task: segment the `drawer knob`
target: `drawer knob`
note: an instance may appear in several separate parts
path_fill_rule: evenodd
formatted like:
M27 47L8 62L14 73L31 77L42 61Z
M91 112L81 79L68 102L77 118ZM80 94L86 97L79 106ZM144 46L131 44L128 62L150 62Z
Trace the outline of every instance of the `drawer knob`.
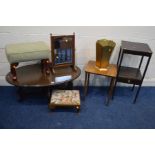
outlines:
M128 83L130 83L130 80L128 80Z

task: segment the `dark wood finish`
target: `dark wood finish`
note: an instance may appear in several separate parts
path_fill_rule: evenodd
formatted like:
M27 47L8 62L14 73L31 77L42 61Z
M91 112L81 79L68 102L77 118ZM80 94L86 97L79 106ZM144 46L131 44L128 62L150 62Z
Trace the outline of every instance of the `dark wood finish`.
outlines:
M68 106L68 105L63 106L65 105L59 106L57 106L48 104L49 109L54 110L58 107L65 108L65 109L68 108L75 108L77 112L80 112L80 106L78 105L72 105Z
M84 89L84 98L86 96L87 92L87 72L85 72L85 76Z
M12 78L15 82L17 80L16 69L16 68L18 65L18 63L14 63L10 65L11 75L12 73Z
M44 73L44 69L46 73L48 76L50 73L50 63L49 59L43 59L45 60L41 60L42 73L43 71Z
M117 73L117 65L111 64L109 64L109 68L108 66L107 70L101 70L97 68L99 67L96 67L96 62L94 61L89 61L85 67L85 75L84 90L84 96L88 95L87 94L89 84L89 80L90 74L100 75L108 77L112 78L111 79L110 86L108 91L108 95L106 100L106 104L108 105L110 100L111 99L113 95L113 91L115 82L115 80Z
M41 66L42 72L46 71L45 72L47 75L50 74L50 67L49 63L50 65L49 59L42 59L41 62ZM16 71L17 67L19 63L14 63L10 65L10 69L12 77L13 80L16 81L18 80L18 77Z
M140 69L136 68L128 67L121 66L118 78L119 81L122 82L132 84L138 83L136 84L141 84L142 80L141 82L142 77Z
M64 108L75 108L77 112L80 112L80 105L70 105L58 104L60 105L51 104L49 103L48 105L49 109L54 110L59 107Z
M121 46L121 47L123 51L123 53L131 54L134 55L149 56L149 58L152 54L152 52L149 46L145 43L130 42L128 41L122 41Z
M142 84L151 58L152 54L152 52L150 48L147 44L143 43L131 42L126 41L122 41L120 50L117 63L118 67L118 70L116 79L114 89L114 91L117 84L117 82L121 82L131 84L133 84L132 90L134 90L135 86L136 85L140 86L139 87L136 94L134 101L134 104L136 101ZM140 59L139 67L137 68L122 66L122 62L123 58L126 54L129 54L141 56L141 61ZM141 73L141 68L143 61L144 57L148 57L148 59L143 73Z
M53 86L56 86L61 84L70 83L68 84L71 90L72 88L73 83L72 85L73 80L74 80L80 76L81 72L81 70L77 67L76 66L76 71L71 68L73 67L56 68L55 70L55 74L53 74L50 72L47 76L46 72L43 72L42 69L41 64L32 64L34 65L29 65L17 68L16 70L17 76L18 77L17 80L13 80L12 75L12 73L10 72L6 75L6 79L9 84L10 82L10 84L18 87L19 89L18 93L20 100L23 100L23 91L22 91L24 87L47 87L48 91L49 89L48 93L50 93Z
M88 87L89 85L89 81L90 73L89 73L85 71L85 83L84 88L85 86L84 94L84 98L87 94Z
M23 92L23 87L17 87L17 91L18 97L19 95L18 101L21 102L24 100L25 96L25 94Z
M110 99L112 99L114 88L116 78L111 77L110 85L109 88L108 92L107 103L106 101L107 105L108 105L110 101Z
M52 34L50 35L51 43L51 49L52 63L51 67L52 69L52 73L55 73L55 68L66 67L70 66L74 69L72 70L76 70L75 63L75 33L72 34L74 35L69 35L53 36ZM56 55L55 50L59 49L58 48L56 44L56 41L59 41L60 43L59 51L60 50L65 50L70 49L71 51L72 58L72 62L68 62L57 64L56 63L57 53Z
M74 79L78 78L81 73L80 69L77 67L76 66L76 71L73 71L71 67L57 68L55 69L55 73L54 75L50 73L49 75L42 73L41 66L40 64L32 64L34 65L29 65L20 67L16 69L17 75L18 77L17 81L14 81L12 78L11 72L9 72L6 76L6 78L7 82L11 84L11 85L25 87L43 87L56 85L61 84L67 82L73 81Z

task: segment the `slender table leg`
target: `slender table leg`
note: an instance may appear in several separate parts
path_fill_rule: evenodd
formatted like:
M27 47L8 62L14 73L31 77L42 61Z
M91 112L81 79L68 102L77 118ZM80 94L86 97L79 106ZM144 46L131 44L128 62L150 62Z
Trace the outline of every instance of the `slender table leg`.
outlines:
M135 104L138 96L139 94L140 88L141 90L141 86L140 84L136 94L135 98L133 103Z
M116 79L112 77L110 82L110 86L109 87L107 96L106 105L109 105L110 99L112 99L114 89L115 83L115 81Z
M51 95L51 87L49 85L47 88L47 94L48 100L50 103Z
M116 80L116 78L112 78L111 81L112 79L111 88L111 93L110 96L112 100L113 98L114 91Z
M69 82L68 82L67 86L69 90L73 90L73 82L71 81Z
M90 73L88 73L87 85L88 88L89 84Z
M135 86L135 84L133 84L132 91L134 90Z
M115 77L114 83L112 96L112 99L114 99L115 92L117 83L117 79Z
M87 72L85 72L85 76L84 89L84 98L86 95L86 89L87 77Z
M85 81L84 92L84 96L88 95L87 94L87 93L89 82L90 73L86 72L85 73Z
M19 95L18 101L21 102L23 101L25 96L23 90L23 88L21 87L17 87L17 91L18 97Z

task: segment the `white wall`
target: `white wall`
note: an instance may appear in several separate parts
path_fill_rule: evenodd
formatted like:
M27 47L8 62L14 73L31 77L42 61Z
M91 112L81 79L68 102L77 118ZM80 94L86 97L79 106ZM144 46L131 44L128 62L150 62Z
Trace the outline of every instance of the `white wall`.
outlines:
M82 72L81 76L76 80L75 85L79 85L83 84L84 78L84 65L90 60L95 60L96 51L95 50L95 46L96 40L103 38L110 39L114 40L117 45L115 49L111 58L111 63L116 63L117 59L121 40L133 41L142 42L148 43L152 50L155 51L155 27L98 27L61 27L41 27L37 26L23 27L14 27L11 26L7 27L0 27L0 85L8 85L5 80L5 76L9 70L9 65L5 55L5 45L7 44L21 42L39 41L39 40L47 42L50 47L50 41L49 34L51 33L55 35L69 34L76 33L76 64L81 68ZM143 85L155 86L155 55L153 54ZM107 85L108 79L98 76L91 76L90 84L95 85ZM135 57L127 56L123 63L129 63L129 65L137 65L139 58Z

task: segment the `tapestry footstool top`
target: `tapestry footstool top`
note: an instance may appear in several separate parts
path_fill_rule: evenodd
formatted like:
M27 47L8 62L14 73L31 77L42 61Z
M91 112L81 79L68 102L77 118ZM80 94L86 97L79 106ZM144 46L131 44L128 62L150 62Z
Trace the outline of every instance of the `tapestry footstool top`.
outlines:
M56 91L52 91L54 92L52 93L50 102L49 107L62 106L73 106L77 107L76 106L80 107L80 95L79 90L54 90Z

